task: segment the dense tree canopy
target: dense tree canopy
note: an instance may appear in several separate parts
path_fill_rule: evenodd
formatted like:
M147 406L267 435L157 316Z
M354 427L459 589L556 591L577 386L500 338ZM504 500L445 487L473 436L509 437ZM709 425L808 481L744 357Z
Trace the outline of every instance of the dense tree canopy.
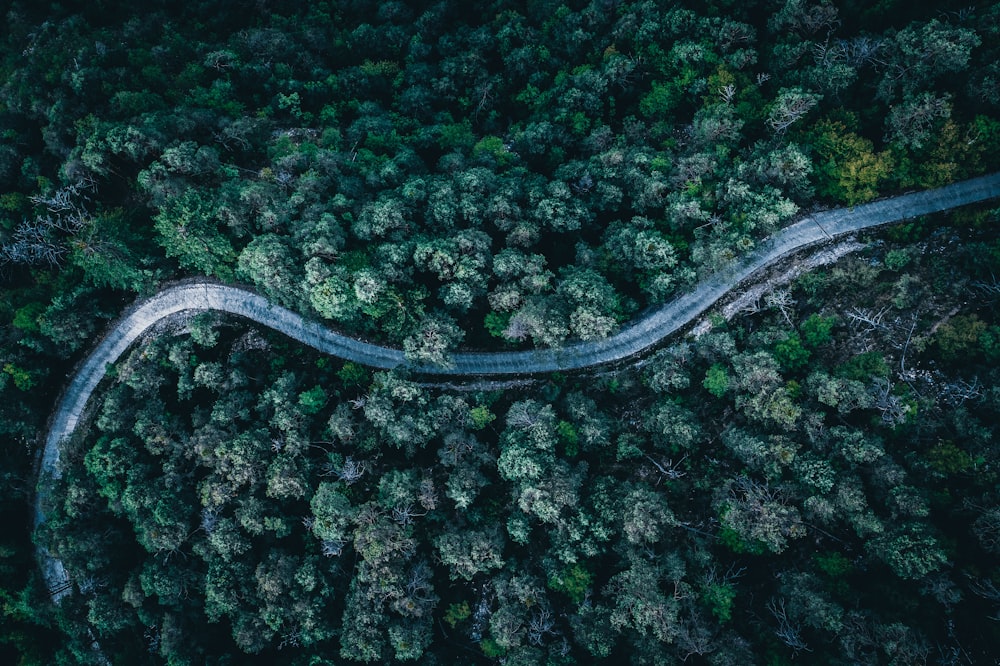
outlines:
M883 247L804 277L751 313L655 353L646 364L545 379L514 392L435 389L393 372L366 376L355 366L290 349L280 338L204 317L152 341L123 360L95 409L95 433L80 433L64 449L64 474L52 489L41 537L71 571L78 594L61 602L77 658L85 658L88 629L106 652L134 661L203 661L227 653L251 663L302 663L306 655L365 662L472 659L525 663L672 662L698 655L713 663L756 663L763 656L784 664L804 652L830 663L925 660L942 645L981 660L994 653L996 625L984 617L997 602L996 425L999 421L995 368L980 363L995 356L995 284L983 279L999 267L994 212L954 217L955 226L908 240L926 249L901 265L908 244ZM970 289L985 297L961 314L950 304ZM924 299L899 301L903 287L923 289ZM788 351L792 339L809 362Z
M99 662L98 650L120 663L453 663L459 660L509 664L630 663L902 663L996 659L1000 537L995 444L1000 421L997 212L984 209L896 226L867 252L765 292L741 317L655 351L637 365L541 378L502 391L429 387L425 377L377 372L311 353L235 320L196 315L141 344L110 371L62 458L62 478L43 490L48 521L30 535L33 463L54 400L75 364L127 302L190 274L249 284L271 300L348 334L401 348L410 361L447 367L456 347L493 350L597 340L747 253L802 212L945 183L1000 169L1000 5L853 0L461 2L123 2L55 3L11 1L0 39L0 451L6 532L0 544L0 660L25 663ZM75 593L53 608L32 562L32 537L60 556Z

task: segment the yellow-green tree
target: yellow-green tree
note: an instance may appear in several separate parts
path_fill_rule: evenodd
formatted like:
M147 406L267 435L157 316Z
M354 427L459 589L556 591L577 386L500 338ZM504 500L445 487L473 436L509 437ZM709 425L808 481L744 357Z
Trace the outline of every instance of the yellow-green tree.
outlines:
M874 199L878 195L880 187L890 178L893 168L893 160L888 152L875 153L871 141L854 133L841 121L825 119L816 123L812 130L813 145L816 151L815 172L817 183L817 193L853 205Z

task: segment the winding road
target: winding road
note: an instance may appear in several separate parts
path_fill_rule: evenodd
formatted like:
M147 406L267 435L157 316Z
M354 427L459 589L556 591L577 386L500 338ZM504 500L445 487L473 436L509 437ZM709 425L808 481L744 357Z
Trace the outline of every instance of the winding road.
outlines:
M837 209L806 216L760 244L756 250L724 270L707 277L687 293L640 318L609 338L552 349L489 353L454 353L452 367L417 366L416 371L433 375L494 377L578 369L624 359L651 347L694 320L730 290L760 270L795 251L852 232L1000 197L1000 172L932 190L893 197L847 209ZM42 454L39 478L59 476L60 443L73 433L94 390L105 375L108 364L114 363L142 334L161 321L187 312L211 310L238 315L273 329L322 352L368 366L385 369L408 365L402 351L347 338L245 289L207 282L195 282L167 288L132 307L110 330L78 368L64 392L53 415ZM39 547L39 561L52 595L57 600L69 592L68 577L61 563ZM43 493L36 493L35 526L44 521Z

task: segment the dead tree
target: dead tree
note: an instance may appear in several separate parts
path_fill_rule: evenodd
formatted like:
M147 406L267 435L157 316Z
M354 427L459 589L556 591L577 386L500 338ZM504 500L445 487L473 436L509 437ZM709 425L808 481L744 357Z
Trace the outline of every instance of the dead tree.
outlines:
M845 313L847 317L849 326L854 333L866 334L878 330L883 330L887 327L881 322L890 308L886 307L879 311L875 311L862 308L853 308L849 311Z
M897 425L904 422L909 411L909 407L902 402L898 396L892 394L894 384L886 378L876 378L873 384L872 393L875 398L875 406L881 413L883 422L889 425Z
M767 604L768 609L778 622L779 625L774 634L796 653L803 651L812 651L801 637L799 624L790 620L786 611L784 597L776 601L773 597Z
M34 204L45 209L46 213L37 215L32 219L24 219L15 229L9 242L0 247L0 263L7 263L60 265L68 252L67 238L76 235L88 225L91 216L86 207L86 202L90 201L90 192L97 188L93 179L86 178L59 189L48 195L33 195L29 200Z
M545 635L554 634L553 628L555 623L551 610L543 608L534 613L528 627L528 634L529 642L535 645L539 646L543 645Z
M790 291L786 289L778 289L770 292L765 296L765 302L768 307L778 309L788 324L794 327L789 313L796 303L792 297Z

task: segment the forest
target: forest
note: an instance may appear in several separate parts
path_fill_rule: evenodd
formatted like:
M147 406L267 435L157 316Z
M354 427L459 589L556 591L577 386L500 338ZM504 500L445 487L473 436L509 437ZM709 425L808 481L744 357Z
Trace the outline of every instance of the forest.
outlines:
M0 661L19 664L451 664L979 664L1000 659L1000 207L986 203L862 234L857 252L783 282L629 362L501 382L442 381L407 370L379 371L323 355L240 318L197 312L154 331L109 369L75 434L62 445L58 478L38 474L48 420L75 367L129 304L187 277L241 285L348 336L401 349L412 364L447 366L450 352L546 348L602 339L734 262L802 215L1000 171L1000 4L833 0L382 2L130 3L96 0L86 4L10 1L0 37L0 494ZM59 557L70 576L72 592L54 604L35 560L36 545ZM35 527L36 491L47 518Z

